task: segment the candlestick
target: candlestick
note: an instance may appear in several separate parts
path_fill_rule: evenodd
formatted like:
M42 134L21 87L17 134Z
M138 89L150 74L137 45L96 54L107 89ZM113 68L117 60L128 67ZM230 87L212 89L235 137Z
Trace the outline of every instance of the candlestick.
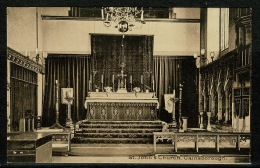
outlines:
M108 21L108 16L109 14L107 12L106 21Z

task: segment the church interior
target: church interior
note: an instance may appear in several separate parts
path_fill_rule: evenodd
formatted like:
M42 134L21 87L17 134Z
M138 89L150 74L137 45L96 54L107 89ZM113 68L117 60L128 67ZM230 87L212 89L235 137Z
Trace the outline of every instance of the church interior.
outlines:
M33 163L176 163L250 163L250 133L252 57L252 8L188 8L176 7L172 8L108 7L7 7L7 162L13 164L22 162Z

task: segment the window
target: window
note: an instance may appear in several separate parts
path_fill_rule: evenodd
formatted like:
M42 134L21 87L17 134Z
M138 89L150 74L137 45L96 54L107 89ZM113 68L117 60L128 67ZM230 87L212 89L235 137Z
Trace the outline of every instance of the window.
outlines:
M222 51L228 48L229 36L229 8L221 8L220 15L221 19L220 17L220 29L221 27L220 34L221 32L220 41L221 51Z

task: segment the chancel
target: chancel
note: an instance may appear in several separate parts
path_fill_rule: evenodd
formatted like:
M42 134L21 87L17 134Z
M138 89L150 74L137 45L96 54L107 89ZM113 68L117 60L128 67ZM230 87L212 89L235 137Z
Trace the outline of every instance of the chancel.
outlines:
M114 159L119 156L122 162L136 163L135 156L146 156L142 163L215 163L250 163L250 143L251 137L250 126L252 86L251 82L252 70L251 66L252 52L252 8L188 8L172 7L168 8L122 7L8 7L7 12L7 161L12 164L22 162L67 163L76 162L85 163L102 162L107 163L120 162ZM181 159L167 160L152 160L157 158L176 157ZM225 157L225 159L202 159L202 157L218 158ZM196 162L184 158L197 157Z

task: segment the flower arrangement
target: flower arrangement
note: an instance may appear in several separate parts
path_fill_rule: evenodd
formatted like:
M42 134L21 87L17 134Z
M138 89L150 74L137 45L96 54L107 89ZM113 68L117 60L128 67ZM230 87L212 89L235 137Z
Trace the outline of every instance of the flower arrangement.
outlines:
M140 87L134 87L133 90L135 92L140 92L141 91Z
M109 92L108 93L112 91L112 87L106 86L105 88L104 86L105 92Z

